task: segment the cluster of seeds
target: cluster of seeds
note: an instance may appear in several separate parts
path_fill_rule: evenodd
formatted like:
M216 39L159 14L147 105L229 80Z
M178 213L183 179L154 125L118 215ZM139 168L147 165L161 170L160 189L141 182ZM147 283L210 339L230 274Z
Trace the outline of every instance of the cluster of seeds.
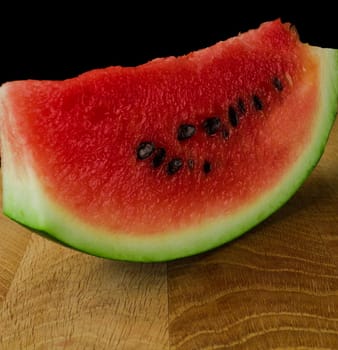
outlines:
M167 153L164 147L156 147L155 143L151 141L143 141L137 146L136 153L137 160L151 159L152 168L158 168L165 162ZM212 136L220 132L224 139L228 139L230 135L230 130L224 123L223 125L220 116L211 116L204 119L201 126L206 135ZM236 105L229 105L227 113L229 127L236 128L239 124L239 116L246 114L247 108L243 99L239 98ZM184 141L193 137L197 131L197 127L192 124L182 124L178 127L176 136L178 141ZM178 172L184 165L184 159L177 157L173 157L166 164L166 171L168 175L172 175ZM252 97L252 104L255 110L259 111L263 110L264 105L258 95L254 94ZM284 89L281 80L277 77L273 77L272 83L276 90L280 92ZM212 165L209 160L204 160L202 167L202 171L206 174L210 173L212 169ZM187 162L188 168L191 170L195 168L195 161L192 159L188 159Z
M165 160L166 156L166 150L162 147L156 148L154 143L146 141L147 142L141 142L138 146L136 152L138 160L144 160L152 156L153 156L151 161L153 168L157 168L163 164ZM183 165L183 160L180 158L173 158L168 162L167 167L167 173L170 175L175 174Z

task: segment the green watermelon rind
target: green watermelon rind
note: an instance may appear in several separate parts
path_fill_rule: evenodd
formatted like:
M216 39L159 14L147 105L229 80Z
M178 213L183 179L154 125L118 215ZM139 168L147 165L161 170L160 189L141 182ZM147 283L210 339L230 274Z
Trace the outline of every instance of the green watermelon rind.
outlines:
M319 89L321 95L316 122L311 140L299 159L285 176L281 182L257 201L243 208L229 219L228 217L206 221L202 225L184 230L143 236L128 234L119 234L113 235L98 227L90 227L50 200L41 186L28 158L24 160L25 175L18 176L15 167L15 162L11 160L11 149L6 140L1 139L4 157L3 188L3 210L7 216L33 230L65 245L93 255L112 259L145 262L158 261L166 261L203 252L219 246L236 238L261 222L287 202L308 177L319 161L323 153L336 116L338 97L338 50L317 48L312 48L313 52L318 56L321 67L321 79Z

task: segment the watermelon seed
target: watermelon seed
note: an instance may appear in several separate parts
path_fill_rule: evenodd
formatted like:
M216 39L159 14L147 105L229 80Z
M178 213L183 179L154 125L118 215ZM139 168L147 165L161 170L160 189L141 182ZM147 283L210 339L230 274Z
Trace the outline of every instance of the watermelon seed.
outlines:
M205 174L208 174L211 170L211 163L207 160L205 160L203 164L203 170Z
M203 123L203 127L206 133L211 136L212 135L216 134L219 129L221 126L221 121L219 117L210 117L206 119L205 119Z
M238 108L240 112L240 113L244 114L246 111L246 109L243 99L240 98L238 101Z
M228 115L230 123L233 127L237 127L238 125L238 118L236 110L235 111L234 107L230 106L228 110Z
M194 167L194 160L192 159L188 159L188 161L187 161L189 169L191 169L191 171Z
M172 175L179 171L183 164L183 163L182 159L178 158L174 158L168 163L167 168L167 173L170 175Z
M253 95L252 99L253 97L253 100L254 106L256 110L261 110L263 109L263 105L261 100L257 95Z
M177 135L177 139L180 141L190 138L194 135L196 130L195 126L188 124L182 124L178 129Z
M163 148L159 148L155 150L155 155L152 161L152 164L154 168L156 168L160 166L164 161L166 154L166 150Z
M274 77L272 81L273 84L278 91L282 91L283 90L283 86L281 81L278 77Z
M150 142L141 142L137 148L137 157L139 160L143 160L147 158L154 152L155 148L155 147L154 143Z
M222 134L222 135L224 139L228 139L230 134L229 133L228 129L224 128L223 127Z

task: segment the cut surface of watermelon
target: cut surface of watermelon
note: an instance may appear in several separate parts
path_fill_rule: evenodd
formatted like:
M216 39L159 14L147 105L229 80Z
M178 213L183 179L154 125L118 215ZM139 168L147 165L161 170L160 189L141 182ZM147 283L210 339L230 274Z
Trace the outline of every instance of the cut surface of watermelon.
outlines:
M43 81L31 80L8 82L0 88L0 120L4 214L32 229L46 233L55 239L82 251L103 257L135 261L164 261L199 253L218 246L241 235L273 213L293 195L320 159L336 116L338 99L338 50L310 46L300 41L293 27L278 20L261 24L259 28L184 56L160 58L136 67L111 67L94 70L64 81Z

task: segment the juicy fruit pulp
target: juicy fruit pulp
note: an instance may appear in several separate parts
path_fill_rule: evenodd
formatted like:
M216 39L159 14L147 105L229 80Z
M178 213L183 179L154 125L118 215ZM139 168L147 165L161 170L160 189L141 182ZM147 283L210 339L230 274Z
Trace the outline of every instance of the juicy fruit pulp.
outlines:
M37 230L46 232L56 239L76 248L100 256L138 261L155 261L173 259L207 250L233 239L261 221L283 204L298 188L319 159L333 123L337 107L337 51L312 47L301 43L290 25L275 21L263 24L260 28L183 57L158 59L134 68L113 67L92 71L65 81L22 81L5 84L1 89L1 131L3 166L4 212L13 219Z

